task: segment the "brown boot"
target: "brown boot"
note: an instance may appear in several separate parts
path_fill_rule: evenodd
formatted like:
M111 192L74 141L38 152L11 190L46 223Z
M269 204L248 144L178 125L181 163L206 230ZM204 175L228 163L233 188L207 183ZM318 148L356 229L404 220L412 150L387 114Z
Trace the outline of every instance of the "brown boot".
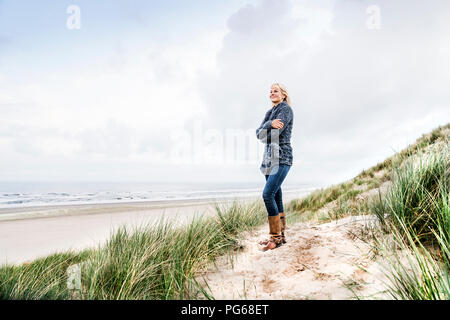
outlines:
M278 215L276 216L268 216L269 224L270 239L266 246L263 249L263 251L271 250L277 248L281 245L282 245L281 237L281 233L280 216Z
M280 222L281 238L283 244L287 243L285 238L285 234L284 232L286 229L286 220L285 213L281 213L279 214L280 218Z
M281 239L283 244L287 243L284 232L286 229L286 220L285 213L279 213L280 219L280 223ZM270 239L266 239L258 242L261 245L266 245L269 243Z

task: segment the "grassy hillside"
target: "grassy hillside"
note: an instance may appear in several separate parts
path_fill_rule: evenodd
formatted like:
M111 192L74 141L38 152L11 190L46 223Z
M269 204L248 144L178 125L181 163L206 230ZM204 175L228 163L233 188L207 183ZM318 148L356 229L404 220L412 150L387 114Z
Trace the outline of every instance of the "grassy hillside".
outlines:
M431 133L425 134L408 147L368 169L363 171L355 177L347 181L324 189L316 190L308 196L304 198L291 201L287 207L287 211L294 214L291 218L296 221L299 220L310 220L315 219L320 222L324 222L350 215L359 215L369 213L369 204L373 198L378 196L378 187L383 193L391 183L395 169L400 167L408 159L415 155L419 155L433 148L443 148L449 144L450 130L450 124L434 129Z

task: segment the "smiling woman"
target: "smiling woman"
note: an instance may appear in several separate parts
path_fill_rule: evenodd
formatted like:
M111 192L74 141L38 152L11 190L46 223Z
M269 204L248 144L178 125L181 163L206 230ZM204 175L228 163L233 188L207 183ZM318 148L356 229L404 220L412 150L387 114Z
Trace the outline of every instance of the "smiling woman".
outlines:
M282 101L286 101L289 106L291 105L291 101L286 88L285 86L279 83L274 83L271 88L270 93L270 98L274 107L277 104Z
M293 112L290 106L290 99L286 88L278 83L271 85L270 96L273 106L267 113L261 125L256 131L256 136L266 144L263 160L260 168L261 172L265 175L266 183L263 193L263 198L268 214L270 234L270 239L259 243L265 245L264 250L274 249L286 242L284 232L286 224L285 215L283 206L281 185L290 169L293 162L292 149L290 141L293 124Z

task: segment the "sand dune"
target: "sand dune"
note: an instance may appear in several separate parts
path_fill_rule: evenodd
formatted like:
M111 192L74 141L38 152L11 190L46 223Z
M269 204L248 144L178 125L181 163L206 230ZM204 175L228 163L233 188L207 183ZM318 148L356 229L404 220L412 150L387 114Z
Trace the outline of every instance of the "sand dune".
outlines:
M243 249L232 258L228 256L221 257L212 267L199 278L201 282L207 281L212 294L217 299L352 299L356 296L366 299L389 299L383 292L385 278L377 262L373 258L370 245L363 241L364 229L375 221L373 217L361 216L344 218L336 222L321 224L298 223L289 227L286 233L288 243L274 250L262 252L258 241L268 237L268 226L261 227L258 231L246 234L242 242Z

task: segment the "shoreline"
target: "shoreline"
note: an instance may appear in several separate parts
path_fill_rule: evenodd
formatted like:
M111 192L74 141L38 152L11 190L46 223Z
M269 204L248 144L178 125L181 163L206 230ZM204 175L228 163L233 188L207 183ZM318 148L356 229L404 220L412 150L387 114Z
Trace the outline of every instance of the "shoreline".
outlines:
M102 213L108 210L110 212L139 211L196 205L202 205L214 203L230 203L234 201L249 201L261 199L261 194L257 196L244 196L222 197L217 197L194 199L179 199L157 200L130 201L124 202L99 203L65 204L42 205L22 207L0 208L0 223L4 221L9 221L29 219L35 219L53 217L60 217L78 215L88 215ZM312 190L305 190L302 194L297 190L292 192L286 191L283 194L283 201L287 201L307 195Z
M186 200L182 199L170 200L141 201L131 202L109 203L75 204L48 205L12 208L0 208L0 223L4 221L8 221L45 218L89 215L103 213L107 211L112 213L116 212L133 211L140 211L178 207L207 204L216 202L230 202L234 199L209 198L204 200L198 199ZM236 198L239 200L242 198Z

